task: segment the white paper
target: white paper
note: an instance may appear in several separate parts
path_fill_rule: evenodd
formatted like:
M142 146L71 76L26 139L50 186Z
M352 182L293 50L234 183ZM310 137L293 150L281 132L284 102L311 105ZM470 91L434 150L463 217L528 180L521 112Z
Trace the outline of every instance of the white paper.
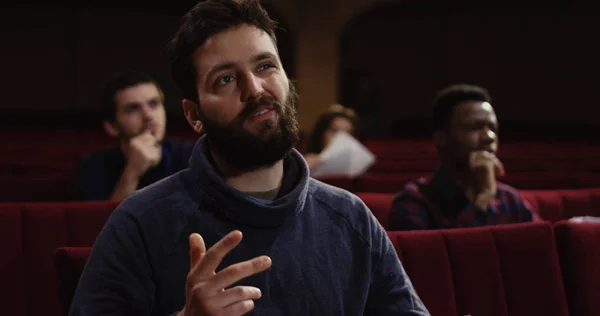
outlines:
M569 219L570 222L575 222L579 223L588 222L593 222L600 223L600 217L584 216L580 216L582 217L574 217Z
M345 132L339 132L335 134L330 143L321 154L320 163L311 170L311 176L320 178L337 176L354 178L366 172L371 165L376 161L375 157L368 149L352 136Z

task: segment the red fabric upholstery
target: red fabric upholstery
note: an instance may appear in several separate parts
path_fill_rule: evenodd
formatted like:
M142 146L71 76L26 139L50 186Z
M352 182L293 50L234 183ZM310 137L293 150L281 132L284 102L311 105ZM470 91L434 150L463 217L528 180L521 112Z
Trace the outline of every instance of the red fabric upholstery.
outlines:
M80 277L92 247L59 247L54 253L53 257L57 275L59 295L63 314L64 315L68 314L72 299L74 294Z
M23 233L22 229L23 223L20 212L20 205L16 204L4 204L0 209L0 280L2 280L0 287L0 305L2 309L2 314L9 315L27 315L27 308L25 276L24 262Z
M456 301L455 294L453 287L454 282L448 256L445 247L444 237L441 234L422 231L417 232L388 232L388 235L392 242L402 262L404 267L421 299L432 315L449 316L457 315Z
M600 188L594 188L590 189L562 190L526 190L520 191L524 199L530 202L532 206L544 220L555 222L567 219L576 216L591 216L600 217ZM357 196L361 198L380 222L384 228L388 227L388 219L392 203L395 193L382 193L356 192Z
M465 229L388 233L416 288L433 315L566 315L566 303L555 250L552 226L547 223L533 223ZM54 252L58 247L90 247L117 203L93 202L89 203L58 203L0 204L0 275L3 281L0 287L0 298L3 308L2 313L9 315L59 315L68 304L85 259L85 250L65 249ZM600 280L597 269L600 258L598 251L600 225L560 223L555 226L562 265L572 315L599 315L600 307L597 299ZM387 209L393 195L361 194L364 201L371 197L385 201L378 207L371 207L380 219L379 211ZM564 205L577 207L578 203L568 203ZM60 283L56 278L58 272Z
M388 227L389 216L391 208L394 195L386 193L367 193L369 192L361 193L355 193L367 206L383 227L386 228Z
M571 316L593 316L600 315L600 223L577 223L562 221L555 224L555 230L558 252L562 269L569 308Z
M531 203L533 207L537 209L539 214L546 220L553 222L571 218L575 216L595 216L600 217L600 206L600 188L591 188L589 189L561 190L525 190L521 191L523 197Z
M365 174L357 178L354 182L353 190L356 192L367 192L390 193L394 193L402 190L407 183L421 177L429 175L432 172L418 172L416 173L372 173Z
M0 176L0 201L8 202L43 201L58 201L67 199L72 196L72 183L73 179L66 173L53 172L51 173L46 173L31 175L5 176L7 177Z
M57 292L56 275L52 259L52 255L56 248L63 246L92 246L94 241L110 214L118 204L113 202L83 202L79 203L27 203L23 204L7 203L0 204L0 237L5 237L0 239L0 275L3 281L0 287L0 299L3 307L2 314L6 313L12 315L58 315L60 310L59 299Z
M506 225L464 229L406 232L388 232L389 237L400 255L401 260L417 291L432 315L488 315L493 316L568 315L567 307L555 245L552 226L548 223L539 223Z
M74 198L73 182L75 169L80 160L92 152L114 145L114 141L95 125L88 129L71 127L71 128L8 129L0 133L0 150L3 154L0 158L0 201L68 201ZM550 144L531 142L501 143L499 155L509 173L503 181L519 189L536 189L585 188L600 186L600 148L597 144L575 143ZM377 160L368 173L355 179L328 179L324 181L354 192L370 192L391 193L399 191L406 183L419 177L431 174L439 164L436 151L430 139L394 139L392 140L365 140L364 144L375 154ZM178 137L193 141L198 138L189 128L169 129L169 136ZM302 151L305 146L306 137L302 137L296 147ZM45 135L41 143L39 135Z

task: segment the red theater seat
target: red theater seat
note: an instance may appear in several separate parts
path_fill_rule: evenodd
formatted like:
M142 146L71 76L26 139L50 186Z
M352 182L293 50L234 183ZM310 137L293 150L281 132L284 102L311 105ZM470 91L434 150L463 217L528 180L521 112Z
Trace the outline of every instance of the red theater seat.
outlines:
M25 270L23 255L24 251L23 242L23 221L20 212L20 205L5 203L0 206L0 280L2 280L0 287L0 305L2 309L1 315L27 315L27 290L25 280Z
M600 188L592 188L588 189L558 190L525 190L521 191L522 196L536 209L542 218L551 222L555 222L571 218L577 216L596 216L600 217Z
M591 216L600 217L600 188L594 188L590 189L556 190L526 190L520 191L524 199L526 199L543 219L550 222L555 222L571 218L577 216ZM395 193L384 193L356 192L357 196L368 206L384 228L387 228L389 214Z
M434 315L563 315L565 298L561 298L562 285L557 277L556 255L553 251L552 230L548 231L548 222L449 230L388 233L419 293ZM59 247L90 247L117 203L92 202L88 203L0 203L0 277L3 281L0 287L0 303L3 307L2 314L13 315L61 315L68 303L85 260L85 250L69 249L54 252ZM597 269L598 263L599 225L573 225L568 223L555 225L571 315L599 315L598 297L599 281ZM385 210L393 195L360 194L364 201L371 197L379 201L379 207L370 206L378 218L385 218ZM546 305L539 307L542 299Z
M521 316L541 315L550 316L567 316L568 312L556 250L552 226L548 223L519 224L463 229L409 232L387 232L399 255L407 273L411 279L417 292L432 315L448 316L452 315Z
M59 315L61 309L57 292L56 275L52 259L52 254L58 247L67 246L92 246L99 232L117 204L113 202L84 202L80 203L0 203L0 257L0 279L3 280L0 286L0 302L3 307L1 314L14 315L47 315L52 316Z
M356 194L367 206L383 227L386 228L388 227L389 217L393 199L395 195L387 193L380 193L360 192Z
M428 176L432 172L417 172L413 173L366 173L354 180L353 192L367 192L390 193L396 193L403 189L405 185L409 182L424 176Z
M564 221L555 224L555 230L558 252L560 260L569 309L572 316L593 316L600 315L600 223L576 223Z
M80 277L82 273L91 250L91 247L60 247L53 254L54 263L56 270L58 285L58 289L63 315L67 315Z
M73 195L72 183L73 179L68 177L68 174L62 173L49 173L36 175L31 174L16 176L6 176L0 177L0 202L22 202L45 201L63 201L71 199Z

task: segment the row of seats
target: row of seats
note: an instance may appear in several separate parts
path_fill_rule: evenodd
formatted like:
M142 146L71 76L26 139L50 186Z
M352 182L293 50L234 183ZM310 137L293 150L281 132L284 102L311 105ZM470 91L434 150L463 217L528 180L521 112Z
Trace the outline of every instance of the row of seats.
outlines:
M56 273L51 258L53 252L60 246L73 246L88 247L92 245L109 216L116 207L118 203L108 202L73 202L69 203L0 203L0 278L3 282L0 286L0 306L2 306L2 315L22 315L35 316L39 315L56 316L61 315L57 291Z
M600 260L600 223L577 224L562 221L554 225L546 222L434 231L404 232L387 232L405 268L423 302L434 316L488 315L493 316L558 315L585 316L600 315L600 274L596 265Z
M2 161L12 161L10 157L25 158L30 157L32 153L43 153L44 158L54 159L73 158L80 158L100 148L115 145L115 140L105 134L100 124L85 127L69 128L56 127L50 128L46 127L36 128L29 127L17 128L2 128L0 135L0 151L9 155L2 157ZM585 161L591 164L596 161L595 167L599 168L600 164L594 159L600 157L600 144L581 141L564 142L520 141L501 141L499 155L503 159L510 160L515 159L560 161L565 160L573 161L578 160ZM391 160L403 161L428 159L435 160L436 150L430 138L397 138L393 139L367 139L361 140L367 148L376 154L382 161ZM170 127L168 133L172 137L178 137L194 141L197 137L190 128ZM303 133L297 147L302 152L306 147L306 137ZM570 170L577 170L578 166L572 166L562 165Z
M31 201L66 201L73 200L74 196L73 176L69 173L47 173L47 174L10 177L0 177L0 201L8 202ZM557 173L553 174L525 173L510 173L500 181L522 190L553 190L559 188L581 189L585 188L600 187L600 176L584 173ZM420 177L432 174L423 172L421 173L368 173L353 179L336 177L320 179L325 182L352 192L372 192L392 194L402 190L405 184Z
M99 125L81 129L66 128L62 129L22 129L4 130L0 135L0 150L4 153L0 158L0 201L66 201L74 199L73 177L78 162L91 152L115 145L115 140L108 137ZM581 142L560 143L526 142L506 142L501 145L499 154L506 167L507 175L502 181L521 190L600 187L600 145ZM337 178L322 179L326 182L354 192L370 192L395 193L402 189L406 183L419 177L431 174L436 168L438 164L435 148L429 139L393 139L385 140L367 139L362 142L377 156L377 160L367 173L355 179ZM169 135L195 141L196 135L188 128L169 129ZM305 147L306 137L302 137L297 147L301 152Z
M55 130L54 135L45 133L44 142L22 136L4 139L0 149L4 154L0 159L0 175L13 175L38 174L52 172L72 172L82 158L94 151L115 145L115 141L97 131L72 131L68 136L58 137L62 134ZM554 144L522 142L524 143L502 144L499 156L509 172L600 172L600 146L580 143ZM398 140L364 140L365 146L379 158L369 171L373 173L396 173L429 172L437 167L437 155L435 149L429 140L396 139ZM170 134L194 141L196 136L188 132L170 133ZM296 147L303 152L304 139ZM78 142L68 138L83 139ZM85 136L90 139L84 141Z
M600 239L600 224L575 224L563 221L553 227L548 223L521 224L479 228L416 232L387 232L399 257L417 292L432 315L448 316L475 315L503 316L514 315L597 315L600 311L600 305L596 299L599 291L600 272L593 263L600 259L600 253L596 244ZM57 270L62 311L68 311L78 282L90 252L91 247L60 247L54 254L54 263Z
M464 315L463 311L477 302L466 302L469 296L461 291L486 289L490 284L477 283L478 278L464 279L470 265L481 266L477 273L487 276L487 269L495 269L496 279L489 280L496 287L488 289L496 296L487 298L479 308L484 308L489 300L495 299L495 304L506 304L505 311L510 315L526 315L519 305L534 306L543 312L545 307L529 296L536 294L559 303L554 296L546 296L551 279L553 288L560 285L560 278L553 274L557 266L548 256L555 256L551 222L566 231L558 241L570 262L565 262L562 269L572 267L579 269L600 261L600 225L578 225L561 221L574 216L587 215L600 216L597 206L600 198L600 189L584 190L534 191L523 193L540 212L541 216L549 221L530 229L531 233L520 231L521 225L511 225L469 230L433 231L412 232L390 233L409 274L429 308L439 311L436 315ZM90 247L117 203L111 202L68 202L64 203L0 203L0 279L4 280L0 288L0 302L6 315L59 315L61 307L55 266L52 261L52 254L60 247ZM590 296L590 289L600 290L600 272L583 270L563 271L565 285ZM392 195L358 193L385 228ZM567 292L578 305L572 308L580 308L588 313L572 313L572 315L600 315L600 306L584 307L585 304L600 304ZM518 266L522 265L524 282L541 282L537 291L525 292L525 299L514 296L511 288L521 286L530 290L531 283L520 284L514 274L521 275ZM456 245L450 247L448 236L457 236ZM505 315L483 312L471 315ZM533 312L527 315L560 315ZM579 227L589 227L590 231L579 232ZM488 234L484 237L473 238L473 234ZM453 313L441 313L449 306L456 306L447 310ZM535 269L535 278L526 274ZM451 295L441 290L457 292ZM476 244L487 240L488 244ZM448 265L441 270L442 263ZM451 299L455 305L448 305ZM489 246L491 250L483 250Z
M515 172L507 171L507 175L499 180L520 190L544 190L567 189L578 189L600 187L600 174L584 172ZM321 178L323 182L354 192L396 193L403 189L408 182L413 181L421 177L426 177L432 175L435 169L431 171L427 172L393 173L374 173L370 172L353 179L349 178L335 177Z
M573 223L562 221L553 225L548 222L493 226L480 228L409 232L387 232L419 295L432 314L443 316L482 315L517 316L522 315L591 316L600 314L600 301L597 300L600 282L600 274L595 264L600 261L600 223ZM9 315L62 315L67 308L93 241L102 223L98 213L71 207L64 210L62 219L51 221L56 224L63 220L64 233L58 233L58 238L50 237L59 230L39 224L49 217L41 210L35 211L29 206L16 213L22 216L22 224L29 234L20 236L25 245L20 249L1 247L8 264L1 264L3 312ZM92 226L82 230L75 218ZM31 229L41 229L33 237ZM19 262L17 256L25 256L24 262Z
M543 190L526 190L520 191L523 198L529 202L534 209L543 219L552 223L577 217L587 216L600 217L600 188L592 188L590 189ZM359 192L357 194L366 204L384 228L389 229L388 223L392 204L395 194L385 193Z

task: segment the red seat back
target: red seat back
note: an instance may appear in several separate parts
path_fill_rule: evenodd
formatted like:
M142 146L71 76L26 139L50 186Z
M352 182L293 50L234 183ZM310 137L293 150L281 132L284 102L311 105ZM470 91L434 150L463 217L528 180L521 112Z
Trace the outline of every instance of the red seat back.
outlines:
M56 270L58 286L58 292L61 304L63 315L67 315L80 277L86 263L88 257L91 251L91 247L60 247L54 252L53 257L54 265Z
M9 299L3 304L3 311L11 315L59 315L61 308L57 292L56 275L52 259L52 255L56 248L63 246L92 246L97 236L108 218L118 204L114 202L74 202L72 203L27 203L23 204L9 203L0 203L0 237L5 237L0 240L0 277L4 280L0 286L0 300Z
M569 308L571 315L584 316L600 315L600 223L576 223L564 221L555 224L555 232L557 241L557 245Z
M460 315L519 316L542 315L567 316L568 312L556 250L552 225L546 222L536 223L505 225L463 229L407 232L387 232L399 254L407 273L413 282L417 292L432 315Z

